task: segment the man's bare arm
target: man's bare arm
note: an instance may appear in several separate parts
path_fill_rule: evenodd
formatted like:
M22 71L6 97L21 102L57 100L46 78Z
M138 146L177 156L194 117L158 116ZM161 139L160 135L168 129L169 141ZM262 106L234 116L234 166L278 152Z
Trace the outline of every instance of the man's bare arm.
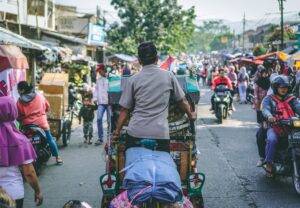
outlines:
M178 102L179 107L185 112L190 120L195 121L197 118L197 113L192 111L191 108L191 107L185 97L183 100L182 98L182 100Z
M120 111L120 112L117 124L116 129L114 133L114 139L117 139L120 135L120 133L124 125L128 118L129 110L125 108L122 107Z

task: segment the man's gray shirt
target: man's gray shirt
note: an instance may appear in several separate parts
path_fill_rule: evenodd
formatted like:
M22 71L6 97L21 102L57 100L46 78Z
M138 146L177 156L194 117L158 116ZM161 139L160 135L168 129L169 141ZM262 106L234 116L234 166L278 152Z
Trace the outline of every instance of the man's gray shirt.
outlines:
M127 131L130 136L141 138L164 139L169 139L168 110L169 103L171 92L175 101L180 101L184 98L185 94L183 91L174 74L168 71L163 71L156 65L147 65L137 74L131 77L123 87L122 95L119 104L123 107L132 111L132 116L129 123Z

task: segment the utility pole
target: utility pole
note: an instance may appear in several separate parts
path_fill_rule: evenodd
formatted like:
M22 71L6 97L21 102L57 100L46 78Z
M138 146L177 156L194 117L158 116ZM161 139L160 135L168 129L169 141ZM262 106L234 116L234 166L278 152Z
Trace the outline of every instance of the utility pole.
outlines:
M20 20L20 0L17 0L17 4L18 14L18 23L19 35L22 35L22 30Z
M280 38L281 42L280 47L282 51L284 48L284 15L283 17L284 13L283 15L284 10L283 1L286 1L284 0L278 0L279 6L281 17L281 33Z
M243 53L245 53L245 35L246 21L246 17L244 12L243 21L243 28L242 41Z

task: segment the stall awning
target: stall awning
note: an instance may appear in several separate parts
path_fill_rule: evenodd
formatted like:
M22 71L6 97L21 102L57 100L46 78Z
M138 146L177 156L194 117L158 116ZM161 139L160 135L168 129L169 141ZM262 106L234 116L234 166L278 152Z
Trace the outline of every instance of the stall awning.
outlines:
M55 32L43 30L42 33L43 33L52 37L58 38L66 41L75 43L83 45L88 45L86 40L72 36L67 35Z
M12 68L15 69L28 69L29 67L27 59L25 55L21 52L20 48L14 45L0 45L0 72L6 69Z
M32 49L42 51L47 49L47 48L39 44L35 43L24 37L14 33L4 28L0 27L0 44L6 45L6 44L10 45L9 44L17 46L23 48Z
M113 55L108 57L109 60L114 59L118 59L122 61L129 62L136 62L138 60L137 57L124 54L115 54Z

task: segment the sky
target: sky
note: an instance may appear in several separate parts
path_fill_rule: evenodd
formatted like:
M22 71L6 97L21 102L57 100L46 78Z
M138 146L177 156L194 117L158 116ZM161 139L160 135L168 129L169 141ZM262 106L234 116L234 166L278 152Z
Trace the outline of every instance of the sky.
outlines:
M253 20L251 19L256 19L256 20L264 18L275 17L279 14L272 14L279 12L278 0L177 0L184 8L188 8L192 6L195 6L198 19L224 19L230 21L241 21L245 11L246 19ZM112 6L110 6L110 0L56 0L57 3L61 3L65 4L76 5L79 11L91 13L95 12L97 3L104 10L108 11L108 14L107 14L111 21L117 18L117 15ZM286 0L284 4L285 10L287 12L292 12L295 14L297 11L300 12L300 0Z

